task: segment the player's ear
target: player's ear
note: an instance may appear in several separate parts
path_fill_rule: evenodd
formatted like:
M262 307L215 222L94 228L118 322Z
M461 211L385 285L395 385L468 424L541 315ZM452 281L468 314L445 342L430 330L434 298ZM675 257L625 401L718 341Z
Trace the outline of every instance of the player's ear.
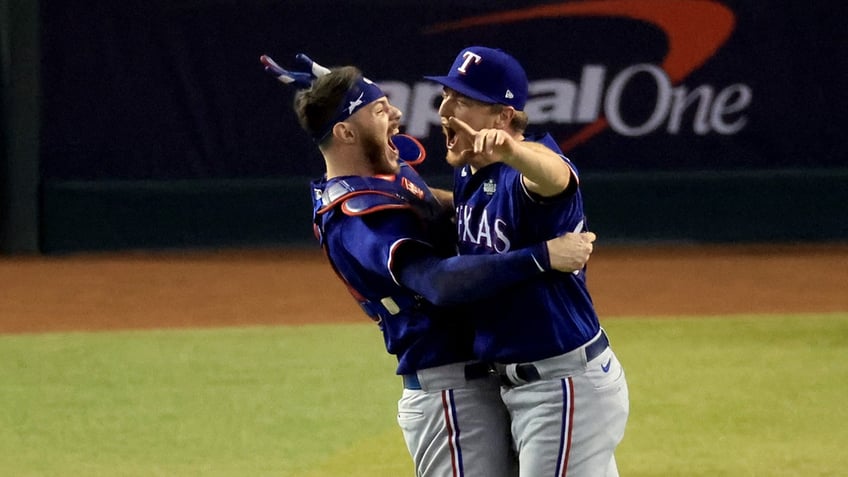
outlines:
M351 144L355 142L356 138L356 133L354 129L352 124L346 121L342 121L335 124L333 128L332 132L335 138L340 141L347 144Z
M516 112L514 108L510 106L503 106L498 114L498 117L496 118L494 127L498 129L503 129L509 126Z

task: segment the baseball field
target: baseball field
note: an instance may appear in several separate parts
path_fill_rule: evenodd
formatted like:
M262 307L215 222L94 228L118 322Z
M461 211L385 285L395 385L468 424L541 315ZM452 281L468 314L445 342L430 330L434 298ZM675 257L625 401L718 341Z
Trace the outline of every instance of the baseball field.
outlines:
M135 253L0 258L0 476L412 476L412 466L394 417L401 386L376 327L367 320L333 274L318 250ZM628 376L632 413L617 458L622 476L848 476L848 410L843 402L848 392L848 245L613 247L600 242L590 262L588 280L602 321Z

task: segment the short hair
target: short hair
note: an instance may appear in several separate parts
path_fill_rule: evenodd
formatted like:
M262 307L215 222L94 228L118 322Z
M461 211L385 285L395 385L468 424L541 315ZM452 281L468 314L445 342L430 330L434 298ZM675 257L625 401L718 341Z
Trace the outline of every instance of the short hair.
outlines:
M523 111L515 110L514 114L510 122L510 127L515 131L519 133L524 133L529 124L529 116ZM489 104L493 113L498 114L502 111L505 106L500 104L482 103L483 104Z
M299 91L295 96L293 107L300 125L310 136L314 137L322 130L336 117L338 107L351 87L363 75L358 68L351 66L332 68L330 73L317 78L309 89Z

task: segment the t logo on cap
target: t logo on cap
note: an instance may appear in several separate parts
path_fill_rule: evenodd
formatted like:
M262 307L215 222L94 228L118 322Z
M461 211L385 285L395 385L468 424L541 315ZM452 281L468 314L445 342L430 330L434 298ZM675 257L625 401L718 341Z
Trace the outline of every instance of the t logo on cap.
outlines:
M510 106L517 110L522 111L526 103L528 95L528 80L524 70L517 60L502 50L478 46L473 46L463 49L456 57L447 76L425 76L425 78L439 83L475 100L491 104L501 104Z
M478 55L471 51L466 51L461 54L466 59L457 70L463 74L467 74L467 68L472 61L476 64L479 64L482 58Z

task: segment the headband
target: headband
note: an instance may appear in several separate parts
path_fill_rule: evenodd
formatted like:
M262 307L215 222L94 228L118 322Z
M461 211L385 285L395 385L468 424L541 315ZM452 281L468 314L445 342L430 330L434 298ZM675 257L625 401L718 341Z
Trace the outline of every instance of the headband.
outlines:
M320 143L331 133L333 128L337 123L345 121L363 107L387 95L372 81L364 77L360 77L348 90L336 109L336 113L330 121L311 136L316 143Z

